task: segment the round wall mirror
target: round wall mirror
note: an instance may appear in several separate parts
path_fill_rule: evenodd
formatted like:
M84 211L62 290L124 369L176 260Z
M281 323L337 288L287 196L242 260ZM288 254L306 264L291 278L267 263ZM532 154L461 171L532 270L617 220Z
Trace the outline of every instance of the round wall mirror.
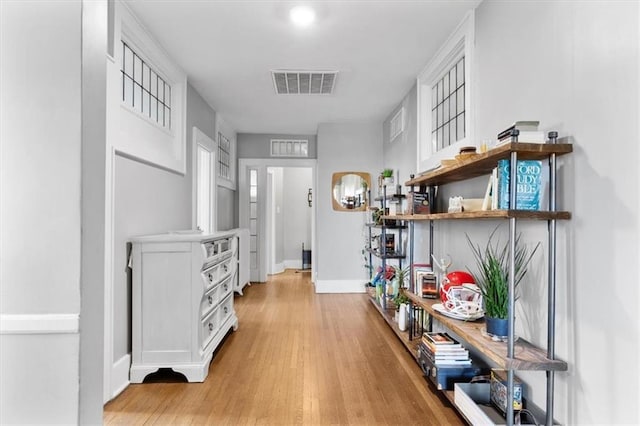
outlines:
M333 209L339 211L362 211L366 210L368 203L368 191L370 187L370 177L369 173L359 172L340 172L333 174L332 181L332 201Z

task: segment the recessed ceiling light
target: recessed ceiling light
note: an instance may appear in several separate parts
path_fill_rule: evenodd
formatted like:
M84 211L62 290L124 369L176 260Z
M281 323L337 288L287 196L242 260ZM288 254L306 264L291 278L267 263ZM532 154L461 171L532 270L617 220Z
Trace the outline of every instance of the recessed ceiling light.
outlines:
M309 7L305 6L296 6L290 10L290 18L294 24L301 27L305 27L310 25L315 19L315 14L314 10Z

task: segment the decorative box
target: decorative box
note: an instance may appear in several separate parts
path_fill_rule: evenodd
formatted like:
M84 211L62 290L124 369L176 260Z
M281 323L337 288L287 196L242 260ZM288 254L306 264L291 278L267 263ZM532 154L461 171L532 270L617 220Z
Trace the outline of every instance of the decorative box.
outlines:
M507 404L507 372L504 370L491 370L490 393L491 403L497 408L506 416ZM514 380L513 405L514 411L518 411L523 408L522 399L522 383L514 375Z

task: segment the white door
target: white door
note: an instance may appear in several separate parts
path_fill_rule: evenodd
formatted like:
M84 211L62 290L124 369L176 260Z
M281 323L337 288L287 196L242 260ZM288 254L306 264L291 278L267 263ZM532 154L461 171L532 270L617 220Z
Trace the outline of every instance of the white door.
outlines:
M263 233L265 228L263 211L264 213L264 182L266 182L266 167L250 165L245 165L239 168L239 227L249 229L249 251L250 281L255 282L266 282L266 270L263 265L265 256L266 247L263 247L264 237Z
M194 229L202 230L205 234L209 234L215 231L215 217L216 183L215 179L216 175L215 170L215 142L205 134L195 127L193 127L194 177L194 188L195 193L193 198L194 206L193 210L194 216L192 219Z

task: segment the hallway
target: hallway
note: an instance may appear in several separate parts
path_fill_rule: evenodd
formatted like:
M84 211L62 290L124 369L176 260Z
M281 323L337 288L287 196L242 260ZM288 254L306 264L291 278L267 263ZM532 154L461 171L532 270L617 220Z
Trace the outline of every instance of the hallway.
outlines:
M308 273L297 273L293 269L271 277L267 284L255 284L245 288L244 296L234 297L240 327L228 337L214 357L205 383L185 383L172 374L160 373L144 384L132 385L104 408L104 424L116 424L307 425L335 425L418 424L427 425L464 424L453 409L444 405L422 377L419 367L363 294L315 294Z

